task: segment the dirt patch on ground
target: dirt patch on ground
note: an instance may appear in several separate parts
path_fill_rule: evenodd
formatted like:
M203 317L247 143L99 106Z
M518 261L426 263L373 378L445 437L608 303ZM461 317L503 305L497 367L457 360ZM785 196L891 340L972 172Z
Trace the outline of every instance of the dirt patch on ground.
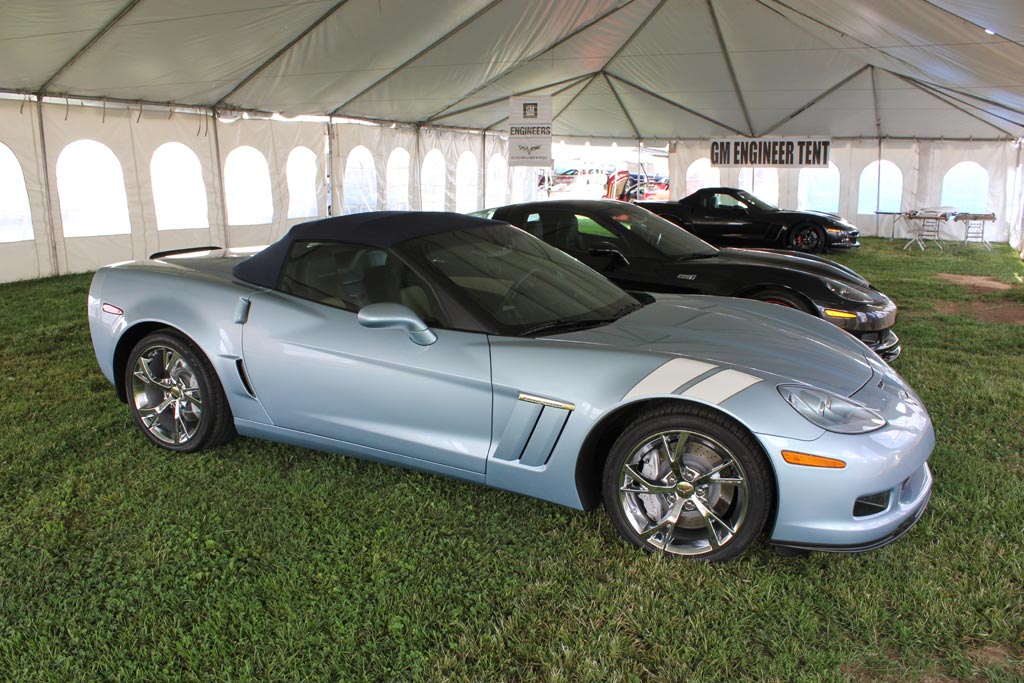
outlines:
M1002 303L936 301L935 306L936 312L945 315L954 315L966 317L982 322L993 323L1004 323L1024 325L1024 304L1008 302Z
M1002 645L988 645L973 650L969 650L964 654L982 668L1006 670L1016 674L1024 675L1024 665L1019 658L1015 657L1010 649Z
M934 276L942 280L956 284L967 286L974 290L987 291L995 290L998 291L1007 291L1012 289L1012 285L997 281L991 277L986 276L961 275L946 273L939 273Z

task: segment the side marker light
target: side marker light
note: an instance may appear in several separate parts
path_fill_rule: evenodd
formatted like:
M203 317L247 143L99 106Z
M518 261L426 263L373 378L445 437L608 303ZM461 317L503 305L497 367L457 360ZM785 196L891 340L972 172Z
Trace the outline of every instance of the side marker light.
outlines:
M121 308L109 303L104 303L102 306L102 312L115 315L120 316L124 314L124 310Z
M837 469L841 469L846 467L846 463L842 460L821 456L813 455L790 451L782 451L782 456L785 461L790 464L813 467Z
M825 309L824 314L829 317L847 319L857 319L857 314L844 311L837 310L831 309Z

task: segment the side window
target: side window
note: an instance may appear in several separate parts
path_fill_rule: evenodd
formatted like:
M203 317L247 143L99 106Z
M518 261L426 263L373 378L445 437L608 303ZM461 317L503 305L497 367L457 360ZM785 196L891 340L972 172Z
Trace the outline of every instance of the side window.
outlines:
M607 229L590 217L563 211L543 211L536 214L531 215L527 222L527 230L553 246L571 253L585 253L599 242L611 242L624 253L626 249L625 240ZM536 232L537 227L529 227L532 220L541 229L542 234Z
M410 308L429 325L444 326L442 310L436 298L426 283L402 262L384 250L367 246L332 242L305 241L293 243L283 270L279 290L289 294L354 313L367 304L389 302L400 303Z
M734 209L747 209L747 204L741 200L729 194L715 194L714 197L715 204L717 208Z

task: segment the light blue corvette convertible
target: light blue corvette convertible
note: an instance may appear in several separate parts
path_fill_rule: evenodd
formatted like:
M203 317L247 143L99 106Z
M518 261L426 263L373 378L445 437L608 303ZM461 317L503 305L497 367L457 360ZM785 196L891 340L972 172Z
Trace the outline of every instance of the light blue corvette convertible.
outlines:
M171 451L193 451L221 444L236 433L405 466L507 489L581 510L603 503L622 537L646 550L718 561L734 558L766 531L772 544L784 548L854 551L881 547L906 532L924 514L933 482L926 462L935 442L929 415L911 388L867 347L835 326L800 312L749 300L628 293L564 253L505 223L454 214L391 212L331 218L295 226L283 239L250 257L211 250L102 267L95 275L89 297L90 330L99 364L147 438Z

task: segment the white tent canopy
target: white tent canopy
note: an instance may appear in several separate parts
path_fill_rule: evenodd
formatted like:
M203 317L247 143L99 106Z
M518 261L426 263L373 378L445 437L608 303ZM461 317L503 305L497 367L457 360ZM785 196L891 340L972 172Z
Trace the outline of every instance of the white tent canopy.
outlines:
M900 236L902 230L876 216L884 195L902 210L942 203L949 187L969 178L977 203L998 215L986 237L1020 246L1024 183L1020 139L1024 134L1024 4L1017 0L424 0L0 0L0 281L88 270L114 260L144 257L156 251L209 244L242 246L266 243L299 221L332 213L395 208L466 210L526 199L537 191L535 170L508 167L506 123L510 95L551 94L556 138L641 146L669 143L674 196L680 196L707 155L706 139L725 136L827 136L833 139L832 167L814 182L833 182L832 202L869 234ZM799 169L722 169L721 183L765 188L786 207L815 195Z
M0 42L0 88L12 92L155 102L297 114L327 114L485 129L502 128L510 94L529 93L555 94L555 135L669 140L727 134L809 134L854 137L1015 138L1024 135L1024 3L1015 0L549 0L178 0L4 0Z

